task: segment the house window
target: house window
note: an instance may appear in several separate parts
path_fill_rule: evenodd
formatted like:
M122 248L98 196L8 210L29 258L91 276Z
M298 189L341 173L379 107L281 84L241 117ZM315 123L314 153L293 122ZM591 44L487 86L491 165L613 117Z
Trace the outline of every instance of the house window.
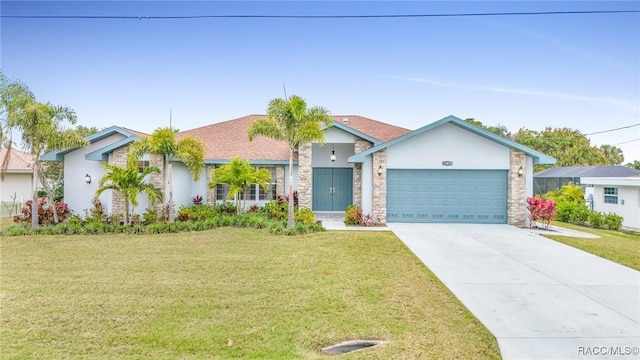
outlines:
M227 196L229 191L229 185L227 184L217 184L216 187L216 200L222 201L227 200Z
M618 204L618 188L612 187L604 187L604 203L611 204Z
M143 173L145 169L149 167L149 161L145 161L147 160L143 161L138 161L138 173Z

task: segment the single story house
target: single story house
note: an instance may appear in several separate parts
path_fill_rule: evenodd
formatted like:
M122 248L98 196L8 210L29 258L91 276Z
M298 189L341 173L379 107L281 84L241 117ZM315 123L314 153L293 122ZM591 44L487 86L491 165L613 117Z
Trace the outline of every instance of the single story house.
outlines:
M623 221L622 225L629 228L640 229L640 175L635 176L621 177L585 177L581 178L582 184L586 186L586 195L590 200L594 211L609 213L610 212L615 213L623 217Z
M315 143L301 144L295 154L293 187L299 192L299 205L317 212L341 212L350 204L359 204L365 214L370 214L385 222L434 222L505 223L523 226L526 220L526 197L533 195L533 164L554 164L555 159L522 145L475 126L454 116L449 116L413 131L360 116L334 116L334 126L325 129L325 145ZM199 195L209 204L225 201L226 187L221 185L211 189L207 186L214 170L236 156L249 160L253 165L270 169L273 181L267 192L256 186L250 189L248 203L264 204L278 194L284 194L288 188L288 150L285 144L266 138L258 138L250 143L247 138L248 126L265 115L250 115L244 117L181 132L178 137L189 135L201 138L206 143L205 168L199 181L193 182L187 169L180 162L174 162L173 179L174 202L177 207L190 204L194 196ZM89 208L97 182L104 173L102 160L124 165L129 143L147 135L121 127L114 126L87 137L90 146L45 154L42 159L52 161L65 161L65 200L76 213ZM116 195L105 192L101 199L109 212L122 211L122 201ZM140 167L154 164L163 167L162 160L149 155L141 160ZM150 181L161 186L167 180L162 174L150 176ZM142 212L146 206L146 199L141 195L141 203L135 211Z
M0 163L4 163L6 157L8 156L8 164L4 179L0 179L0 200L2 204L0 211L1 217L6 217L16 215L26 202L32 198L32 186L34 157L30 154L14 149L9 152L4 148L0 150Z
M534 174L534 193L542 195L550 191L557 190L563 186L572 183L581 186L584 191L585 187L581 179L582 177L616 177L621 177L636 176L640 175L640 170L633 169L625 166L605 165L607 166L574 166L554 167L538 172Z

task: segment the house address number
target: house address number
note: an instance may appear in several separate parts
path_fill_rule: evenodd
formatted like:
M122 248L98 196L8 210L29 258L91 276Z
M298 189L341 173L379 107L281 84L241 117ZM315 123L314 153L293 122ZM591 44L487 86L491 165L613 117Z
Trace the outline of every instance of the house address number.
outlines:
M453 164L453 162L451 161L442 161L442 165L445 166L452 166Z

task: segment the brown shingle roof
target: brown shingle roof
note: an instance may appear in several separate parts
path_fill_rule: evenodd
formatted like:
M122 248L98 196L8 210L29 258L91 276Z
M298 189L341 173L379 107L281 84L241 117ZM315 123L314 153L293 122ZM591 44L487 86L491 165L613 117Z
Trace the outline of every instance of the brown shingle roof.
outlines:
M12 149L9 157L9 161L8 165L7 172L32 172L33 170L34 157L31 154L16 150L17 149ZM2 148L4 149L0 149L0 163L3 163L5 158L8 153L7 149Z
M177 136L178 138L189 135L201 138L206 143L205 159L212 160L229 159L236 156L249 160L289 160L289 151L286 144L264 137L257 137L251 143L248 139L247 130L255 120L266 117L263 115L250 115L244 117L180 132ZM385 142L409 132L410 130L356 115L332 115L335 122L352 128L357 131L374 138ZM348 119L345 123L344 119Z

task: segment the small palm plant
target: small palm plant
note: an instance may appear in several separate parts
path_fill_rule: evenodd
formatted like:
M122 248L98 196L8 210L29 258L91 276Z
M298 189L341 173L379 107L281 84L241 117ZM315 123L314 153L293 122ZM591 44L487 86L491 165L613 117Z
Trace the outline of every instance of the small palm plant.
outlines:
M160 171L157 167L153 166L146 167L143 172L139 173L138 168L133 166L131 162L125 168L114 164L105 163L104 166L106 173L100 180L96 195L98 196L107 190L119 192L124 198L125 207L124 214L124 220L125 224L129 224L130 205L131 205L131 212L138 204L138 195L141 191L147 194L149 201L152 205L162 200L162 191L152 185L147 183L145 179L150 173L159 173Z
M219 184L228 184L229 188L228 199L235 199L238 214L241 209L245 209L246 205L246 194L249 186L256 184L266 190L268 185L271 181L271 177L270 172L266 169L255 169L248 161L235 157L230 162L216 169L213 173L209 187L213 188ZM242 206L240 206L240 194L243 194L242 202Z

